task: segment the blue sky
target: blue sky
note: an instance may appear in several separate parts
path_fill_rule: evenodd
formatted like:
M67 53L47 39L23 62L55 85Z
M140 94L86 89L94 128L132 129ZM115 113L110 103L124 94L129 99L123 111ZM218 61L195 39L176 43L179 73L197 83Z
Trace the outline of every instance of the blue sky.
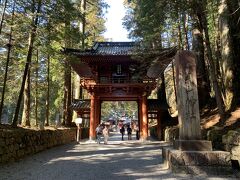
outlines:
M128 33L126 29L123 27L122 22L123 22L122 19L125 15L125 9L123 5L123 1L125 0L105 0L106 3L109 4L108 12L106 15L107 20L105 25L106 25L107 30L104 34L104 37L110 39L112 39L112 41L130 41L127 36Z

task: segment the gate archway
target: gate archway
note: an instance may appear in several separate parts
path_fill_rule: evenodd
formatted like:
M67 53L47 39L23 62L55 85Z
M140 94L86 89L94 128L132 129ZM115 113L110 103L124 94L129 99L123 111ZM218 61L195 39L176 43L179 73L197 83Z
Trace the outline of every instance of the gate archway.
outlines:
M75 72L76 71L81 78L82 76L80 84L91 96L90 100L88 100L89 104L88 110L89 114L89 123L90 127L89 134L89 139L95 139L96 135L95 130L96 126L100 121L100 117L101 101L135 101L138 103L139 115L140 137L143 141L148 138L148 97L156 86L156 80L159 76L159 69L161 74L166 65L166 63L171 61L170 57L174 56L174 52L168 56L164 57L165 59L164 64L154 63L153 58L146 66L142 66L144 63L132 57L137 54L135 50L137 46L135 42L96 42L91 49L83 51L72 49L65 49L65 53L72 56L71 57L70 63ZM83 109L79 108L74 108L79 114L83 114ZM161 108L160 109L156 109L158 114L161 112ZM160 127L160 118L158 121Z

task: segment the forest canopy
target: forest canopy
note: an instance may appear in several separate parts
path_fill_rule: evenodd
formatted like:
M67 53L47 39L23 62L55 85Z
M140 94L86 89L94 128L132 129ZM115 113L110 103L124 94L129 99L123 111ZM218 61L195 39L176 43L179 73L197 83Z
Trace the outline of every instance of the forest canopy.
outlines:
M71 89L74 89L73 83L76 78L76 74L72 72L65 56L61 52L63 47L82 49L90 47L94 41L104 41L103 33L106 29L104 24L105 20L104 14L109 6L102 0L42 0L0 0L1 11L0 36L1 37L0 46L0 92L1 90L0 119L5 122L16 124L20 123L24 126L35 125L46 122L44 124L54 123L55 119L59 117L62 119L71 118L71 113L61 113L65 111L71 111L68 107L71 102Z

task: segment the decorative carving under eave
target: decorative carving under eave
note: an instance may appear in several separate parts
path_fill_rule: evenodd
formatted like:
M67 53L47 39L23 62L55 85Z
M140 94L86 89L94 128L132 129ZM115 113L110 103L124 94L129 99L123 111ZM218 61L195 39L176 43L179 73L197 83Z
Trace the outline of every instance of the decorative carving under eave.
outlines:
M111 97L115 97L122 96L120 97L127 96L142 96L143 94L147 96L150 95L151 92L156 86L155 82L152 82L150 83L129 84L121 84L123 85L116 84L118 85L111 84L107 85L93 84L85 84L84 88L91 94L93 94L93 93L98 96Z

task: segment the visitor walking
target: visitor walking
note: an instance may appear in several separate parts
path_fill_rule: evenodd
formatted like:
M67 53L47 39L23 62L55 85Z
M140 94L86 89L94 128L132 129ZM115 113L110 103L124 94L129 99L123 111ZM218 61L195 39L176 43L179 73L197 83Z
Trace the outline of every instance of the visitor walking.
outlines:
M101 137L103 132L103 126L99 124L96 129L97 142L99 145L101 141Z
M128 140L132 140L132 136L131 138L132 132L132 127L131 129L130 125L127 126Z
M125 131L125 129L123 125L120 130L120 132L122 136L122 142L124 140L123 135L124 137Z
M135 128L136 134L136 139L139 140L139 128L137 124L136 124Z
M108 142L109 134L109 130L107 125L106 124L103 130L104 142L104 144L107 144Z

